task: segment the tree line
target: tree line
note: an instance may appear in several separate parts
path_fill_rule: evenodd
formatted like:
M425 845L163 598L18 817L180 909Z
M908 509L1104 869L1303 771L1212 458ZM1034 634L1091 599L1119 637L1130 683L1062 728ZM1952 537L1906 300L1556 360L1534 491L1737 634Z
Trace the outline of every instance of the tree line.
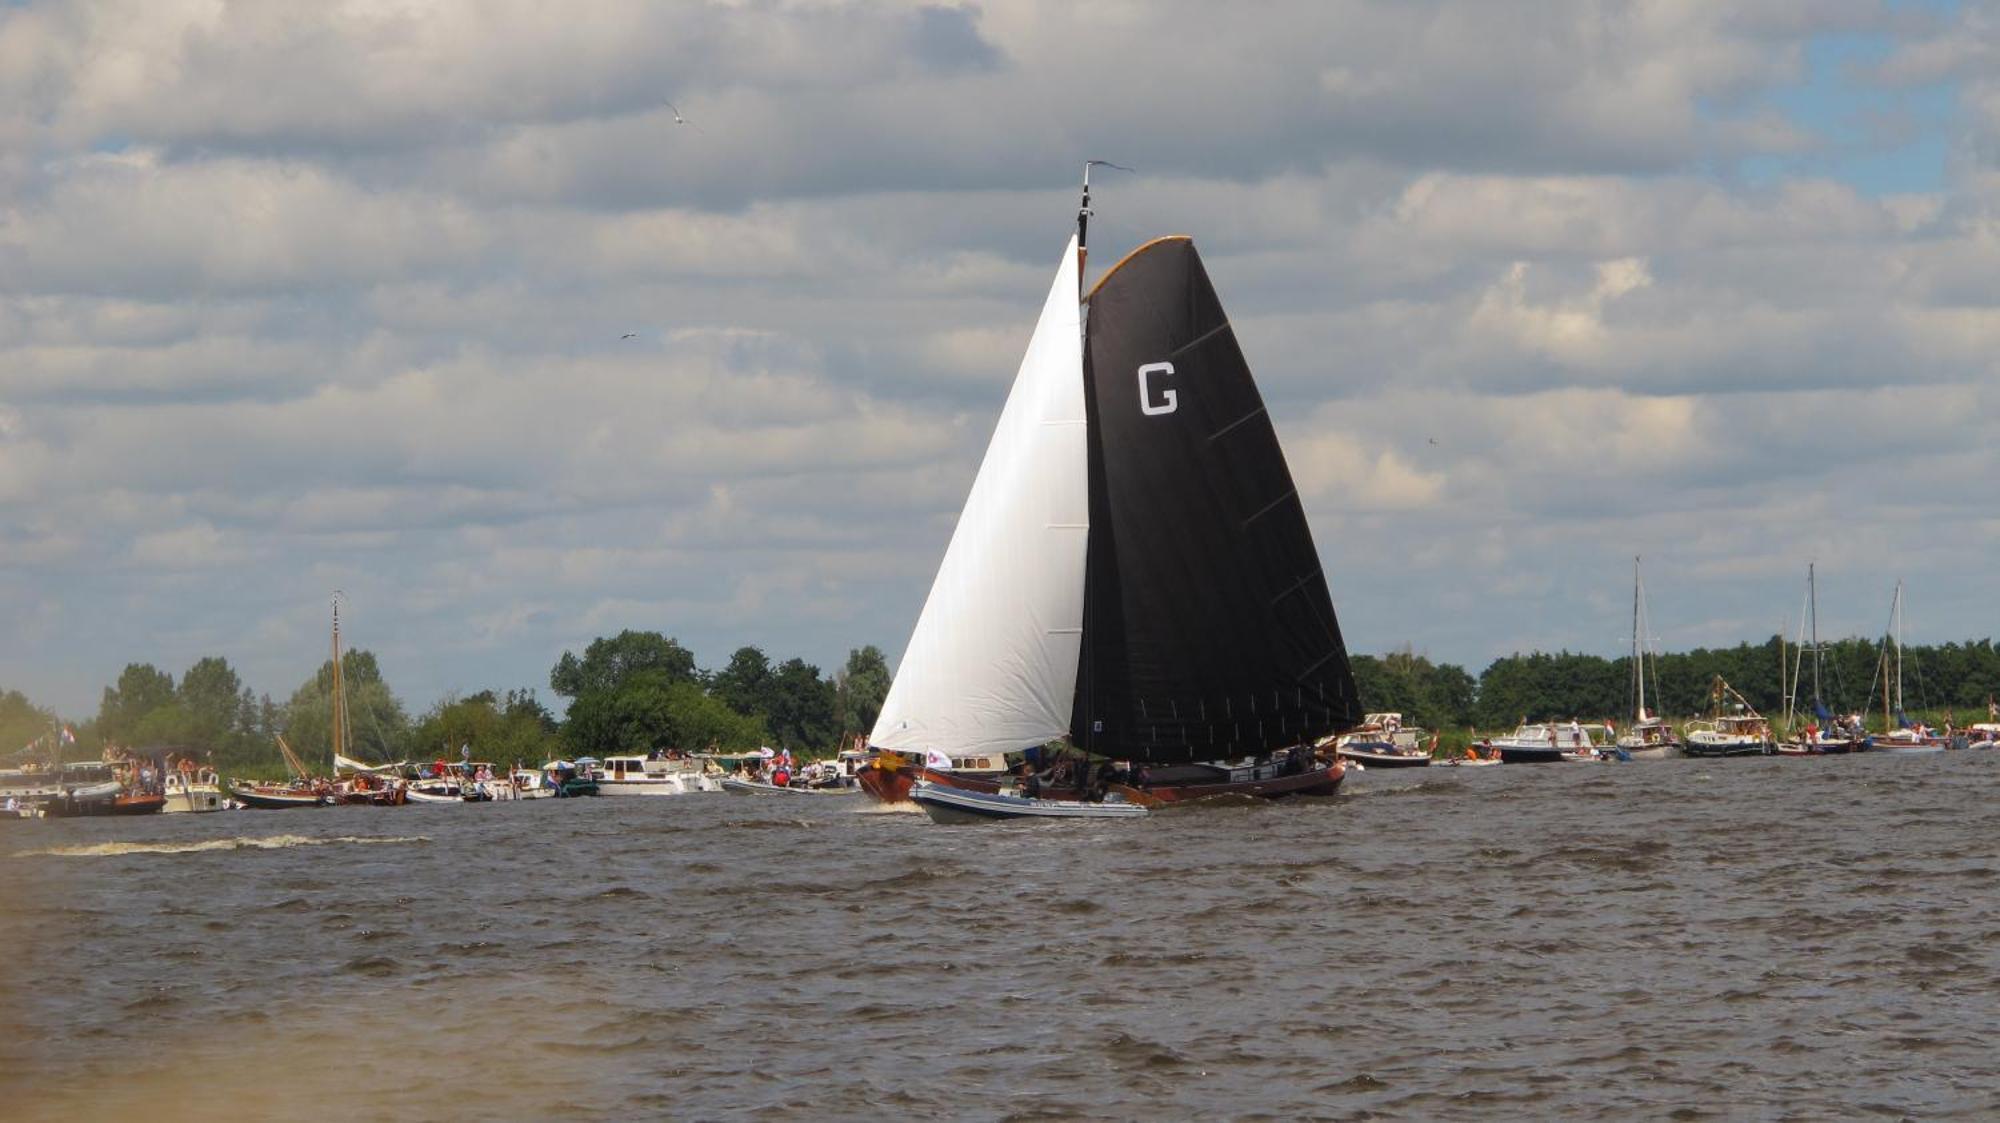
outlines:
M855 649L831 677L799 657L776 662L754 645L738 648L721 668L703 670L687 647L659 632L629 630L593 640L580 655L565 651L550 671L549 689L568 704L561 719L530 687L448 696L411 718L367 649L342 654L342 675L355 742L346 755L378 762L457 755L463 745L477 758L504 763L670 749L740 751L770 745L820 755L872 727L891 682L883 652L871 645ZM249 689L224 657L209 655L176 677L148 663L130 664L104 692L95 717L74 726L76 755L94 756L106 745L134 748L170 746L206 753L225 771L276 774L284 768L275 740L282 735L307 762L331 762L332 660L327 660L281 702ZM1634 705L1630 660L1567 652L1515 654L1496 659L1479 674L1406 651L1351 657L1360 698L1366 710L1401 712L1408 723L1441 730L1510 728L1516 721L1565 718L1629 720ZM1707 713L1718 674L1767 716L1782 714L1791 677L1800 710L1811 711L1813 659L1775 635L1763 643L1663 654L1648 660L1647 708L1672 719ZM1956 711L1961 722L1976 719L2000 690L2000 651L1990 639L1903 648L1903 699L1910 713ZM1885 653L1877 640L1850 638L1821 645L1820 698L1830 710L1881 712ZM0 754L53 737L62 721L17 691L0 690Z
M1403 712L1406 722L1436 729L1506 729L1523 719L1631 720L1635 702L1631 660L1567 652L1514 654L1494 660L1476 678L1461 666L1433 661L1406 651L1380 656L1352 656L1359 695L1367 710ZM1719 675L1764 715L1782 715L1789 695L1800 712L1812 712L1814 657L1775 634L1763 643L1662 654L1647 659L1646 701L1648 710L1675 720L1711 712L1713 680ZM1983 720L1989 700L2000 694L2000 650L1990 639L1902 649L1903 702L1910 714L1955 711L1960 721ZM1880 640L1853 638L1820 644L1819 699L1833 712L1882 712L1884 686L1884 652Z
M769 746L807 755L830 753L846 736L870 728L888 690L890 673L883 653L872 645L853 650L832 677L799 657L775 663L756 646L740 647L720 670L703 670L686 647L659 632L629 630L591 642L580 656L566 651L550 671L549 688L569 705L561 719L529 687L448 695L413 719L385 679L376 655L362 648L342 653L341 674L354 741L344 755L372 762L459 756L461 747L477 759L538 764L551 758L674 749L740 751ZM71 726L15 690L0 694L0 755L31 755L51 748L64 729L72 730L76 746L60 745L69 757L95 756L107 746L135 749L170 747L204 754L226 773L281 774L280 736L309 764L331 767L334 665L327 659L282 702L249 689L224 657L208 655L176 677L149 663L128 664L115 684L105 687L96 716Z

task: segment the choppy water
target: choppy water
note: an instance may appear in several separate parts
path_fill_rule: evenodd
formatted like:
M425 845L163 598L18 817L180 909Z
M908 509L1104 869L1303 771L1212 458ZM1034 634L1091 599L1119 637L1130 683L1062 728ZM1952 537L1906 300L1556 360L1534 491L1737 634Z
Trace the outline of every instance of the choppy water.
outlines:
M359 808L0 825L0 1116L19 1118L274 1119L993 1118L1991 1117L2000 1113L2000 867L1991 752L1875 757L1369 772L1337 800L1182 810L1131 823L936 827L920 815L863 812L861 802L701 796L460 807Z

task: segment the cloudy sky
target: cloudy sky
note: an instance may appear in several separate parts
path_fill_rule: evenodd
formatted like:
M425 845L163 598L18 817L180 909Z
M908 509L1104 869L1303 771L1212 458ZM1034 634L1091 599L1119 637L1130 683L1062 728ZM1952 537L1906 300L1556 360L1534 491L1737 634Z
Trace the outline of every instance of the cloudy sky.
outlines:
M1645 554L1655 636L1668 648L1764 638L1798 612L1807 560L1819 559L1823 629L1879 633L1901 576L1913 642L1992 635L2000 475L2000 4L1869 0L1336 2L850 3L798 0L684 3L326 0L290 5L197 0L0 3L0 683L80 718L128 660L179 672L203 654L226 654L255 689L284 696L324 657L327 594L345 590L349 641L372 649L415 710L452 690L538 685L559 653L628 626L676 634L712 667L743 642L835 667L855 645L901 652L1071 226L1080 161L1107 156L1139 170L1100 177L1093 260L1101 266L1156 233L1195 235L1279 423L1354 650L1414 649L1473 667L1517 649L1617 652L1627 644L1632 555Z

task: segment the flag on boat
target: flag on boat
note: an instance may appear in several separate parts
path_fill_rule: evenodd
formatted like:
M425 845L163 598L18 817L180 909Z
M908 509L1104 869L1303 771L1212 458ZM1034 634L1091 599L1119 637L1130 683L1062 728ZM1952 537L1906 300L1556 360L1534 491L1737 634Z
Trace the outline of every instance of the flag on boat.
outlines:
M928 749L926 753L926 767L940 771L951 771L952 763L948 755L936 749Z
M1821 722L1833 722L1833 716L1829 710L1817 699L1815 699L1813 705L1815 715Z
M61 731L61 739L64 744L76 744L76 738L71 728L64 724Z

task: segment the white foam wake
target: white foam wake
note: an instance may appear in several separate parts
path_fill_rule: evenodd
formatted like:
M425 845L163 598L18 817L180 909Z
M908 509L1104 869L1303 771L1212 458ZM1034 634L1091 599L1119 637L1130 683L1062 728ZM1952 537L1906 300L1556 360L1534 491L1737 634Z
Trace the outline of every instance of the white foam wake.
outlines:
M178 854L214 851L263 850L338 844L374 844L425 843L432 840L426 836L340 836L318 837L295 835L275 835L255 837L236 837L188 842L110 842L82 846L58 847L20 852L15 856L94 857L111 857L138 854Z

